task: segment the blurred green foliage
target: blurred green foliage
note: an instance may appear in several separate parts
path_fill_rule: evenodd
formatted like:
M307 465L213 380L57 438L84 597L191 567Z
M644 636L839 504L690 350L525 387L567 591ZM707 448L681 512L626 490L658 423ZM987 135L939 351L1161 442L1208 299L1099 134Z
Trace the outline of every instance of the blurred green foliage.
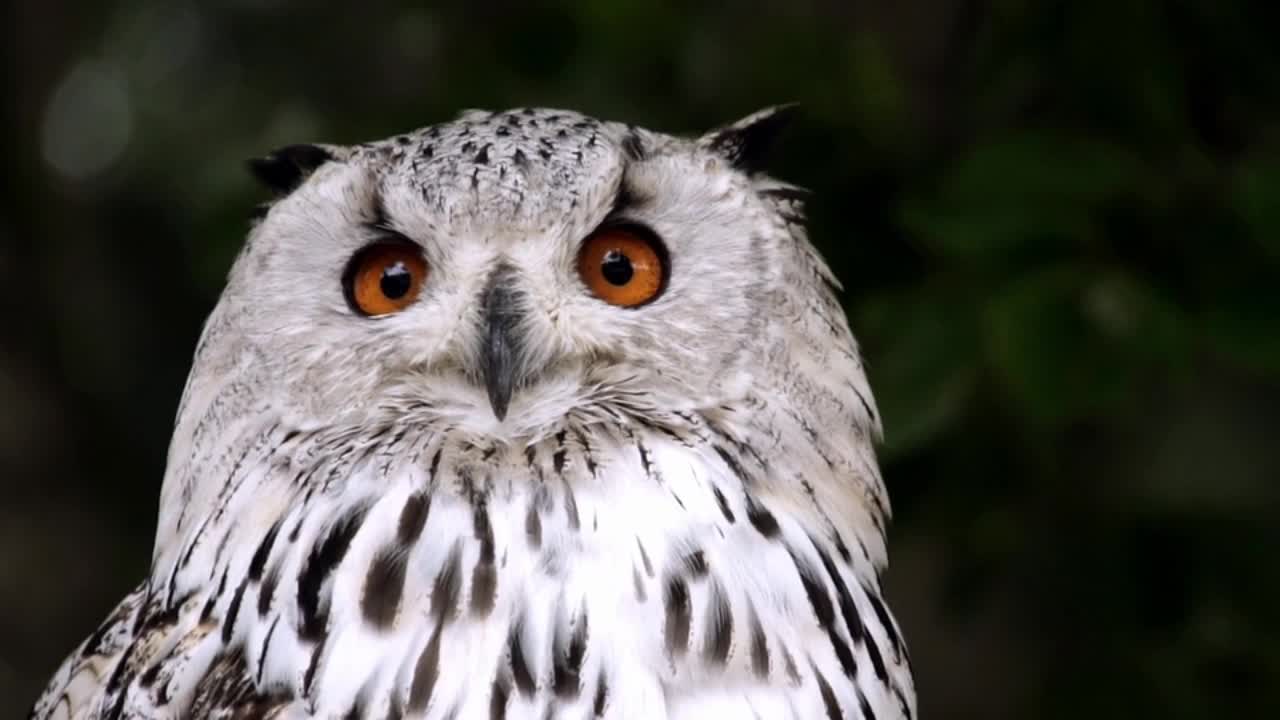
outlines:
M249 184L240 160L290 142L367 140L439 120L469 106L557 105L664 129L699 131L775 102L800 101L805 113L776 156L776 174L813 189L812 234L847 288L845 298L887 426L882 455L897 513L889 585L914 653L923 713L931 718L1277 716L1280 672L1280 488L1280 93L1280 5L1173 0L814 2L737 4L472 2L433 7L379 0L337 8L284 0L229 0L199 5L124 0L72 9L23 0L10 7L5 196L0 214L0 302L13 309L0 346L0 471L13 485L0 551L0 706L18 714L54 665L144 570L169 423L200 321L213 303L260 191Z

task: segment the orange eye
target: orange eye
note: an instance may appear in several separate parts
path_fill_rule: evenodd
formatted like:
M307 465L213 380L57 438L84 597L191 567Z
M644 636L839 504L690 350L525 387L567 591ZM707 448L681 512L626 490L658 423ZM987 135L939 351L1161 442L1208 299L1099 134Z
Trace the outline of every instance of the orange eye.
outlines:
M649 229L636 225L615 225L598 229L584 241L578 257L578 270L583 281L594 295L611 304L623 307L634 308L652 301L665 289L667 262L666 252L659 239Z
M416 299L427 276L428 268L418 246L406 240L378 241L363 248L353 256L344 275L343 284L348 303L357 313L366 316L380 316L394 313L404 309Z

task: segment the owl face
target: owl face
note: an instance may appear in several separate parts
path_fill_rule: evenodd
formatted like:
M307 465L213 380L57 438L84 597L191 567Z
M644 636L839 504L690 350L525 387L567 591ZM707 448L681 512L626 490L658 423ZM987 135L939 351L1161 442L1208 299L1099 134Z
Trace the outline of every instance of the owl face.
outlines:
M770 111L692 141L558 111L528 110L502 113L469 112L454 122L361 147L293 147L258 164L259 173L285 192L258 223L232 272L223 303L233 342L255 349L255 361L270 379L271 402L320 421L383 414L424 413L460 429L506 438L533 436L566 416L616 420L657 411L674 412L732 402L760 378L752 376L780 323L779 285L785 268L797 265L797 246L746 162L774 130Z

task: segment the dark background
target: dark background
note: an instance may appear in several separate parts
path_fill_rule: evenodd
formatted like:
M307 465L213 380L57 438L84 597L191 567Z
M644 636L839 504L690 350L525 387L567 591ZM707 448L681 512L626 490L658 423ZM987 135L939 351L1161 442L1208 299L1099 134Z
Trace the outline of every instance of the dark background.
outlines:
M368 0L337 11L299 0L121 1L73 6L39 0L9 0L2 23L0 228L0 717L19 717L60 659L145 572L170 425L195 340L246 228L250 208L265 197L244 172L242 159L294 141L364 141L448 118L465 106L558 105L672 131L700 131L777 101L801 101L804 112L775 155L777 175L814 189L813 236L845 283L849 318L862 341L888 430L882 456L896 511L888 585L913 653L925 718L1280 717L1280 436L1280 11L1275 4L1141 0L744 3L716 8L664 3L549 5L474 0L441 8Z

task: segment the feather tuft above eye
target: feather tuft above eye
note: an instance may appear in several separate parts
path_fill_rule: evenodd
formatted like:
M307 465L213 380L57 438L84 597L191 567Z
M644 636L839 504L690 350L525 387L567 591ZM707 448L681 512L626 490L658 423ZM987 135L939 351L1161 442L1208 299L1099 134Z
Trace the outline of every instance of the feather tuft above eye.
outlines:
M711 132L703 137L703 141L710 150L722 156L734 167L749 173L762 171L769 152L782 132L798 112L798 104L790 103L760 110L734 123Z
M258 181L278 195L284 195L294 190L319 167L334 158L331 151L319 145L303 144L295 144L278 149L263 157L250 159L248 163L249 170Z

